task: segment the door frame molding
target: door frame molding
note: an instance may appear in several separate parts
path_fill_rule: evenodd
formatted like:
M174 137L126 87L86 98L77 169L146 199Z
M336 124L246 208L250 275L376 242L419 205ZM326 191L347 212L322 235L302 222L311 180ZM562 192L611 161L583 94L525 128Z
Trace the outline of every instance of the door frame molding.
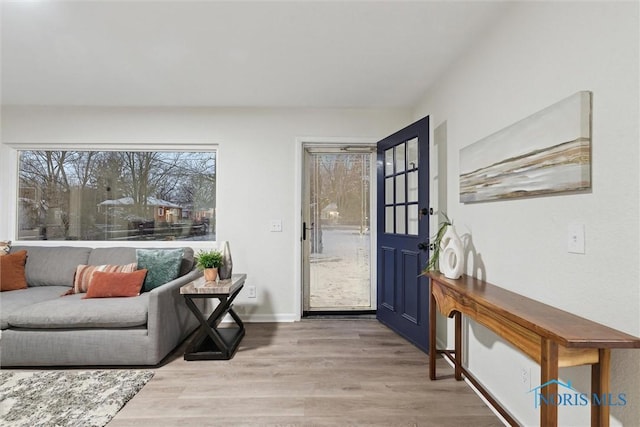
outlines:
M301 320L303 311L303 277L302 262L302 244L301 235L303 214L302 209L302 197L304 177L303 175L304 153L305 146L325 146L329 147L343 145L375 145L380 138L360 137L295 137L295 165L294 226L295 249L294 254L294 276L298 282L293 292L295 316L295 321ZM373 252L371 258L371 267L373 296L376 297L377 281L377 258ZM377 201L377 180L371 183L371 191L373 201ZM371 241L375 246L377 243L377 231L371 225ZM377 224L377 209L372 209L370 224ZM371 170L375 172L377 169L373 163ZM372 301L372 307L376 306L377 301ZM372 208L378 205L372 204Z

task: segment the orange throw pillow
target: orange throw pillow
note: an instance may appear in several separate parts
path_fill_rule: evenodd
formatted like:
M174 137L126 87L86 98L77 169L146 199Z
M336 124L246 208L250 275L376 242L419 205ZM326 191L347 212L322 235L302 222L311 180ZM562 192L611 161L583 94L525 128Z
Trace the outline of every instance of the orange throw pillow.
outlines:
M0 287L1 291L8 291L28 288L25 276L25 266L27 255L27 250L23 250L0 257Z
M126 297L139 296L147 271L145 268L131 273L113 272L106 272L96 271L94 272L86 294L82 299L93 298Z
M77 293L86 293L89 286L93 275L96 271L104 272L121 272L125 273L137 271L137 263L130 263L132 264L120 265L77 265L74 281L74 287L65 294L65 295Z

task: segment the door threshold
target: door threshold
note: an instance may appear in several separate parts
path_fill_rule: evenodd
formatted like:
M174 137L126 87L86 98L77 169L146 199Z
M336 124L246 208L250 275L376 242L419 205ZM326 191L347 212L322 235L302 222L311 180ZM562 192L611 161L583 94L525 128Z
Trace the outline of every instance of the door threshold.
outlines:
M326 311L303 311L303 319L376 319L376 310L328 310Z

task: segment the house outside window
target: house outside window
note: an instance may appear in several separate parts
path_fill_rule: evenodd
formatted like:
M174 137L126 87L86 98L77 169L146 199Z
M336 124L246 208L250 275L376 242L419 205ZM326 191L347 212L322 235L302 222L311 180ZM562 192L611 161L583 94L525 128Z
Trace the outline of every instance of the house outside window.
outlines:
M19 163L17 229L16 236L17 240L72 240L95 241L183 240L215 241L216 179L216 151L171 152L157 151L79 151L19 150L18 155Z

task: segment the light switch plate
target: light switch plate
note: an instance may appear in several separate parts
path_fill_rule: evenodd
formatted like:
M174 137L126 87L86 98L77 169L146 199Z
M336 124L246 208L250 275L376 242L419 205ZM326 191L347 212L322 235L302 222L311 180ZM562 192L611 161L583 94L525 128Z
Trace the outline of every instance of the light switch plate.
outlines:
M568 253L585 254L585 228L584 224L576 223L570 223L568 227Z
M273 232L282 232L282 220L271 220L270 231Z

